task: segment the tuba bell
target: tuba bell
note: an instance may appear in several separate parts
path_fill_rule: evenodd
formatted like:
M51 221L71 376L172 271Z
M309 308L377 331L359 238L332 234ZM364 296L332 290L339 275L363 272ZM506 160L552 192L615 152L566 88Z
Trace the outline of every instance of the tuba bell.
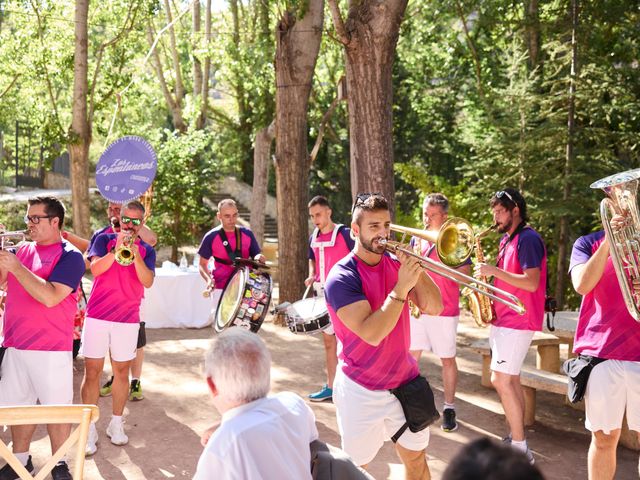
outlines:
M607 197L602 200L600 206L600 213L607 238L610 244L610 252L613 264L626 306L630 314L636 321L640 322L640 292L634 288L634 282L640 281L640 218L638 209L637 192L640 175L640 169L634 169L609 176L592 183L590 187L603 189ZM630 221L620 229L615 232L610 224L612 214L618 214L625 215Z

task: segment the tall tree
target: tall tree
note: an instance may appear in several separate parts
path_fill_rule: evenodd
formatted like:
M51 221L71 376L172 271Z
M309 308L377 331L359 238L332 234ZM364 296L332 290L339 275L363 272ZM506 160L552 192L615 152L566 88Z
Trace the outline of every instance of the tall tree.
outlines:
M392 80L392 70L400 27L408 0L373 0L349 1L349 8L345 21L336 0L328 1L338 39L344 45L349 115L351 180L352 196L359 191L381 191L394 206L395 190L393 168L392 116L393 95Z
M307 8L297 10L302 13L301 18L296 18L296 12L288 10L283 13L276 30L276 55L275 59L276 87L276 156L275 163L278 210L279 260L279 275L280 301L293 301L300 298L303 290L306 271L307 234L308 230L307 217L308 182L311 163L307 145L308 135L307 113L313 76L321 42L324 0L309 0L301 3Z

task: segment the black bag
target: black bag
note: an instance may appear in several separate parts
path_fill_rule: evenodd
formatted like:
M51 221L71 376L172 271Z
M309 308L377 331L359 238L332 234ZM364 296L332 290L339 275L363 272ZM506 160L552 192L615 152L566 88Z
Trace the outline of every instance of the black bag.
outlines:
M569 378L567 396L571 403L576 403L582 400L585 394L589 377L594 367L607 359L598 358L586 355L579 355L566 361L563 363L563 370Z
M6 347L4 347L0 346L0 379L1 377L2 371L1 367L3 358L6 350Z
M406 420L405 425L391 438L394 442L399 438L407 427L414 433L423 430L440 418L440 415L435 406L434 396L431 388L425 377L419 375L411 381L399 387L389 391L398 398L402 407Z
M555 324L554 326L555 315L557 311L557 301L554 297L546 296L545 299L545 309L546 317L547 329L551 332L555 331Z

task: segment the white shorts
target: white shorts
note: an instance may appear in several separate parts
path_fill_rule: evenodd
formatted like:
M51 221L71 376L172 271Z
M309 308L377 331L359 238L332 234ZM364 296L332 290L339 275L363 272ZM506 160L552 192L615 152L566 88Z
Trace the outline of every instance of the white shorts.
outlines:
M313 285L313 289L317 297L318 296L324 298L324 287L322 283L320 282L314 282ZM332 324L330 319L329 318L329 323L327 327L321 331L324 332L322 333L329 335L335 335L335 332Z
M139 323L125 323L108 321L87 317L85 320L82 333L81 354L86 358L98 359L105 358L108 352L111 352L111 357L113 361L124 362L134 359L136 355L138 339Z
M519 375L522 366L535 332L530 330L520 330L495 326L491 325L489 340L491 351L491 370L511 375Z
M20 350L10 347L6 351L1 367L0 392L0 406L21 405L36 405L38 401L41 405L68 404L73 404L73 360L71 351L44 351Z
M406 422L399 400L387 390L370 390L356 383L344 374L340 362L335 376L333 390L333 401L336 406L337 421L342 441L342 448L354 461L359 466L365 465L372 461L385 441L390 439ZM430 434L429 427L419 432L413 433L407 428L397 441L404 448L415 451L422 451L428 446Z
M452 358L456 356L456 338L459 316L434 316L423 314L418 319L410 315L410 327L411 343L410 350L415 351L432 351L438 358Z
M585 404L586 410L585 427L592 432L601 430L608 435L613 430L621 428L623 416L626 408L627 421L630 430L640 432L640 362L612 360L607 360L594 367L589 378L585 394Z

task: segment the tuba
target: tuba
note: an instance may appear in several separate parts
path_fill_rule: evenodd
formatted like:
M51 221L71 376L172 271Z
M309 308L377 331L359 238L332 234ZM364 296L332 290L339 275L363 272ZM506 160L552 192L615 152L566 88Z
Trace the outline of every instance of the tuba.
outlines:
M640 322L640 292L634 288L634 282L640 281L640 218L638 209L637 192L640 175L640 168L616 174L596 181L589 187L603 189L607 197L602 200L600 206L600 213L607 238L610 244L610 252L613 264L626 306L629 313L636 321ZM625 215L629 220L621 229L614 231L610 224L612 214Z
M520 314L525 313L525 308L521 301L512 294L480 280L464 274L454 269L465 263L473 251L475 243L475 237L471 225L465 220L454 217L445 222L437 233L391 224L390 229L395 232L402 233L402 239L398 241L383 239L380 243L385 245L386 249L392 252L400 251L405 254L419 259L422 267L432 272L442 276L478 293L503 304ZM442 263L437 262L428 257L424 257L415 253L403 243L407 235L424 239L436 244L436 250Z
M473 290L466 288L462 290L462 295L468 297L469 308L477 326L485 328L496 319L496 314L494 309L492 300L488 297ZM495 229L495 224L476 235L475 242L475 251L476 261L484 264L485 260L481 244L481 239ZM480 282L488 283L488 279L484 276L479 277Z

